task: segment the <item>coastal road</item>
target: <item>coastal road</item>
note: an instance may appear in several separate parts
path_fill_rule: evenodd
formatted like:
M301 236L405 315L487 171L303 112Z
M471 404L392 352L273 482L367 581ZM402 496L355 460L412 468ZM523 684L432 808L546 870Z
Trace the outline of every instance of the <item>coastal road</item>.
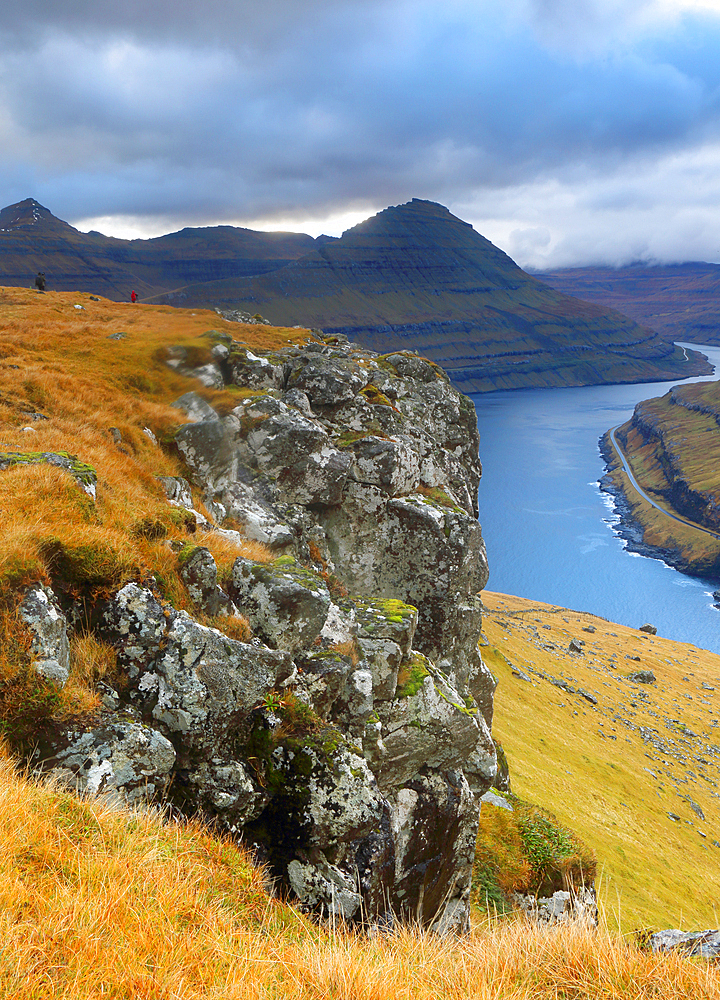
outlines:
M701 526L696 523L677 514L670 512L651 499L638 483L626 459L623 451L615 436L615 432L619 425L609 430L609 436L612 444L622 464L624 470L637 493L649 504L654 508L666 516L694 529L708 534L716 539L720 539L720 534Z

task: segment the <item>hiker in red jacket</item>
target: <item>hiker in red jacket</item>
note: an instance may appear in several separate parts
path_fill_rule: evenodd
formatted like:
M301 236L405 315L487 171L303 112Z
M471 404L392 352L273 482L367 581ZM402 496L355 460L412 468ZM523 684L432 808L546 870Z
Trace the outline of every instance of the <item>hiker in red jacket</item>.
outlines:
M131 303L135 303L137 299L137 294L135 290L131 291Z

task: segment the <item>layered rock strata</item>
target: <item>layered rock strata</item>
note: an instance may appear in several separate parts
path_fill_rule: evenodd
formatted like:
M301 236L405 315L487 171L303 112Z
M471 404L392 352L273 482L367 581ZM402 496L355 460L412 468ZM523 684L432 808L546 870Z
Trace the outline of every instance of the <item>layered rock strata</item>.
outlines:
M179 554L182 576L199 613L246 616L254 636L246 642L235 640L169 605L152 581L129 582L105 604L98 631L116 649L121 682L106 690L100 726L65 732L43 764L88 793L107 793L129 799L163 794L186 814L199 813L251 844L285 890L310 909L389 926L399 917L444 930L465 928L480 797L496 778L497 758L491 735L494 681L478 652L481 618L478 594L487 580L487 558L477 517L478 435L474 408L437 366L407 352L381 357L339 338L262 356L218 335L210 378L236 388L238 405L223 417L192 391L177 401L188 419L174 441L215 525L196 512L198 522L232 540L243 536L264 544L264 559L237 558L228 577L220 578L211 552L190 543ZM64 619L51 591L34 589L24 602L37 638L37 670L62 659ZM193 508L187 480L164 479L168 502Z

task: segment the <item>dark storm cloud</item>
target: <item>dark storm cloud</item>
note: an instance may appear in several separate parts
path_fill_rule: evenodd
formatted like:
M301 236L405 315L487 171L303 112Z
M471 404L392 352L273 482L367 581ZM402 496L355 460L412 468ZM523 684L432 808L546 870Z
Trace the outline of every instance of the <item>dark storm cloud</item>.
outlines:
M188 223L330 213L348 206L381 206L417 196L453 203L471 202L474 191L536 183L545 178L612 173L620 165L715 141L720 120L719 18L695 13L681 21L653 20L651 0L517 0L503 4L473 0L269 0L248 2L160 3L26 0L23 5L0 3L0 177L4 204L32 194L65 218L126 214Z

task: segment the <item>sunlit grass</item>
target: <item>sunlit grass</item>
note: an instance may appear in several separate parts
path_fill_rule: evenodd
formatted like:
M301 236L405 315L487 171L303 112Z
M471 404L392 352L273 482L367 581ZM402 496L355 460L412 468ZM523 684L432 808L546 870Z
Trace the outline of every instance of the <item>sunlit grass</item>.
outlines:
M514 597L484 592L483 630L489 643L481 652L500 682L495 697L494 735L502 743L509 760L513 791L550 809L596 853L601 876L601 893L610 926L625 928L681 926L696 930L719 924L715 904L720 895L720 794L720 762L715 722L720 716L720 657L695 647L650 635L592 616ZM530 667L595 696L596 707L579 693L570 694L529 671ZM626 678L632 671L651 669L658 679L652 685L633 684ZM585 641L582 655L568 651L572 638ZM692 810L688 797L703 809L704 821ZM530 683L512 674L515 667L531 677ZM659 752L653 743L664 740L668 752ZM702 689L703 681L718 691Z
M368 937L338 929L314 927L294 910L269 896L263 876L242 848L193 824L167 823L157 814L125 812L29 782L18 776L0 753L0 993L5 1000L94 1000L101 996L158 1000L221 998L244 1000L452 1000L464 997L491 1000L581 1000L716 998L720 991L720 978L713 967L676 956L654 956L637 948L631 938L579 928L545 931L516 920L478 922L469 937L444 939L409 928L388 937Z
M212 531L196 531L194 515L169 504L158 477L187 474L171 445L175 430L187 420L184 413L170 404L191 389L229 406L222 393L210 392L194 379L176 373L165 364L168 347L180 345L198 362L210 360L215 330L256 347L274 348L305 336L307 332L229 323L213 312L114 303L81 293L37 293L22 288L0 289L0 451L39 457L46 452L60 452L75 456L97 476L95 499L87 494L73 476L57 466L33 462L12 465L0 474L0 725L8 737L24 748L46 716L86 716L98 708L94 684L102 675L87 648L75 645L75 668L62 694L42 688L29 665L29 638L13 612L20 592L32 582L53 583L60 597L72 599L86 629L95 606L131 579L153 586L159 596L240 640L250 638L248 623L241 615L210 619L194 607L181 576L178 553L189 542L207 547L216 559L221 580L226 578L237 555L259 560L271 558L266 548L237 534L228 539ZM206 514L198 489L193 495L197 510ZM22 715L22 733L16 723Z

